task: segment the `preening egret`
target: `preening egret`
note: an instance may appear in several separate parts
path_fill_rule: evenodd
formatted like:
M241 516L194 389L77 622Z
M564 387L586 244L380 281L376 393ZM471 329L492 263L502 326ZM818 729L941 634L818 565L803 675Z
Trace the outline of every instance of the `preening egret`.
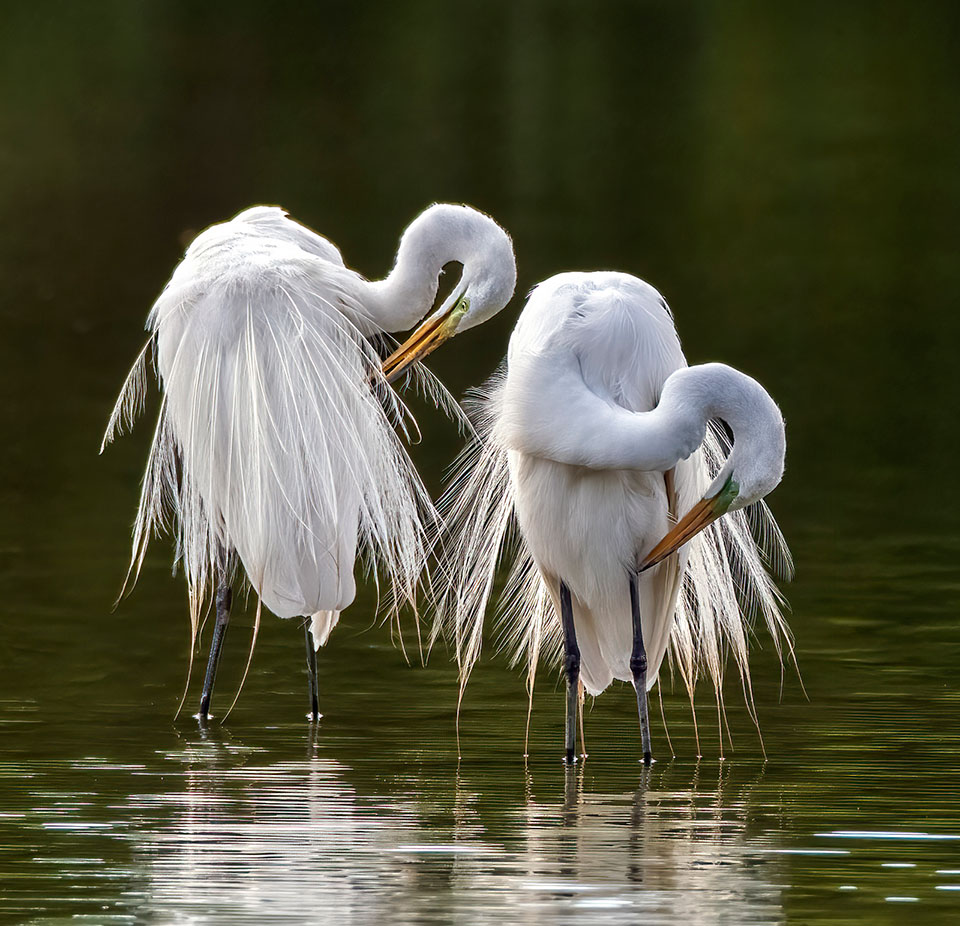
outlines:
M355 596L354 563L359 549L388 581L398 599L412 599L427 552L424 520L434 509L394 428L408 414L388 384L448 338L491 317L511 299L517 272L510 237L491 218L467 206L438 204L421 213L403 233L392 272L381 281L368 281L345 265L335 245L274 207L256 206L204 231L192 243L147 317L149 340L131 370L107 427L104 445L142 409L147 355L152 347L163 397L134 528L131 574L135 582L152 532L169 527L176 537L176 558L185 572L190 601L191 659L200 615L207 601L215 601L216 621L198 714L206 719L230 609L237 557L250 586L262 604L282 618L304 616L312 717L318 717L316 653ZM455 261L463 265L461 278L438 309L382 364L370 338L413 327L433 306L443 265Z
M732 651L750 704L747 650L748 612L760 609L780 653L781 636L789 642L779 592L764 567L765 552L789 571L789 555L778 528L763 503L755 511L762 543L756 543L742 509L769 493L782 479L785 449L784 423L778 408L757 381L723 364L687 367L668 305L652 286L625 273L602 272L558 274L534 288L510 339L507 364L476 396L478 439L463 453L442 506L451 533L445 551L447 583L439 604L440 623L454 636L463 686L480 651L482 622L499 560L516 541L514 563L499 607L503 636L527 662L530 697L540 654L562 652L567 685L565 759L572 763L580 684L596 696L618 678L636 687L644 761L651 761L647 699L669 646L692 699L698 673L708 671L719 694L726 649ZM713 420L724 420L733 432L733 449L723 462L723 433ZM520 537L508 528L516 519Z

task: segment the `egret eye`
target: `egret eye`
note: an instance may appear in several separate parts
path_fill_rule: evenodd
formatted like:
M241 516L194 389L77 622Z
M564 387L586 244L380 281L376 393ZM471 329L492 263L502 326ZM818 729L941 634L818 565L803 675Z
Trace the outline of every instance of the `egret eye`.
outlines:
M466 315L469 309L469 301L466 296L461 296L451 311L451 319L455 324Z

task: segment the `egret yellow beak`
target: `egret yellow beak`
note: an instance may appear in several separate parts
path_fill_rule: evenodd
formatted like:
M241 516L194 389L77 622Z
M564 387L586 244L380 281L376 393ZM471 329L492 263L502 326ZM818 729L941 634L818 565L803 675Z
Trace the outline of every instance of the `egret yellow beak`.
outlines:
M739 485L730 477L716 495L699 500L687 513L651 550L641 564L638 571L642 572L658 564L672 554L715 521L727 511L739 492Z
M462 297L453 303L450 309L444 314L438 314L429 318L418 327L409 338L405 341L388 357L382 362L382 371L387 381L392 383L404 373L410 365L422 359L454 335L461 320L466 313L468 306L467 300Z

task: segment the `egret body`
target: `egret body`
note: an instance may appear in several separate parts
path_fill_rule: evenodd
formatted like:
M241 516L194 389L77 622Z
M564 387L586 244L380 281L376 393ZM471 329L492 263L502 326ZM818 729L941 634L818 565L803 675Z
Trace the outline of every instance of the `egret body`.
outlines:
M360 552L401 599L412 599L427 553L424 524L433 507L395 429L407 413L388 384L449 337L489 318L507 304L516 283L515 262L510 238L492 219L467 206L439 204L426 209L403 233L392 272L380 281L369 281L345 265L335 245L274 207L256 206L202 232L191 245L147 317L150 338L127 379L107 428L104 445L141 410L147 353L153 349L163 397L133 533L132 575L136 577L153 531L170 527L189 591L192 640L205 602L216 600L216 621L199 714L207 717L222 641L228 622L237 561L259 601L281 618L305 617L312 716L318 716L315 655L355 595L354 563ZM401 347L382 363L372 341L380 334L410 329L433 307L442 266L455 260L463 265L461 278L441 305Z
M441 602L442 619L451 625L465 680L479 652L482 617L512 520L519 526L518 547L500 610L506 636L528 660L531 689L539 655L561 645L568 688L565 755L572 763L579 685L595 696L619 678L636 688L645 762L651 759L646 692L653 686L670 645L691 695L698 673L707 670L719 687L725 648L731 650L748 686L745 603L759 606L776 640L785 630L779 597L743 514L733 514L705 532L724 512L736 512L759 500L779 483L784 467L784 425L779 409L755 380L721 363L687 367L667 304L653 287L625 273L561 273L534 288L511 337L506 367L480 394L479 439L464 455L447 499L453 536L446 549L450 588ZM724 463L713 419L725 420L733 432L733 450ZM764 508L759 514L769 536L789 563L778 529Z

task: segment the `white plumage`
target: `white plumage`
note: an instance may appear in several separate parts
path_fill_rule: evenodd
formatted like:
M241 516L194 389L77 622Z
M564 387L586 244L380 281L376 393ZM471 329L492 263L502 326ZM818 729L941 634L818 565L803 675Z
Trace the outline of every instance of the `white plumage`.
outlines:
M511 338L506 368L479 391L475 401L478 438L462 455L442 506L451 528L443 557L449 580L439 602L440 624L454 636L464 684L480 651L483 618L500 557L513 558L499 612L502 641L528 663L530 692L541 655L557 656L561 646L560 582L570 590L582 685L592 694L600 694L615 679L637 682L631 663L633 635L629 577L677 520L734 468L743 488L731 509L756 500L778 483L783 465L782 421L775 406L755 382L723 365L688 368L666 303L655 289L637 278L622 273L564 273L534 288ZM692 696L698 675L706 670L719 692L726 653L731 652L748 691L747 616L759 609L777 645L786 632L780 594L763 565L767 552L785 572L791 568L785 543L762 501L756 510L762 544L754 541L745 511L733 511L674 554L639 574L637 583L649 689L669 649ZM731 421L738 444L724 467L720 430L707 425L720 412ZM754 420L764 433L748 433Z
M201 233L192 244L147 318L151 338L131 372L110 421L104 443L141 408L147 347L153 346L164 397L147 467L134 533L132 570L136 577L152 532L167 525L173 529L188 585L193 635L207 596L228 581L231 555L235 550L250 585L264 605L280 617L311 616L314 646L322 645L355 595L354 564L359 549L400 599L412 600L428 553L424 525L432 516L432 505L395 429L408 414L385 379L373 339L381 333L409 328L431 308L443 264L456 259L465 266L461 281L430 321L430 342L397 358L394 375L455 332L484 320L508 302L516 278L510 238L489 218L465 206L436 205L424 212L404 233L393 272L383 281L369 282L345 265L336 246L272 207L255 207Z

